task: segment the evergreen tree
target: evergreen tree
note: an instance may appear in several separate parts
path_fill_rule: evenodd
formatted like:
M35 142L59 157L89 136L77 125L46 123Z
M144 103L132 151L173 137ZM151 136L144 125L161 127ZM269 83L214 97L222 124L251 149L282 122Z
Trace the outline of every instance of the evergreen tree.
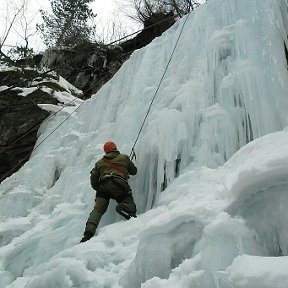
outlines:
M44 22L36 27L41 34L45 44L49 47L58 47L79 44L89 41L95 30L95 26L89 26L88 22L93 20L96 16L89 7L88 4L95 0L50 0L50 4L52 9L52 14L47 13L46 11L40 10Z

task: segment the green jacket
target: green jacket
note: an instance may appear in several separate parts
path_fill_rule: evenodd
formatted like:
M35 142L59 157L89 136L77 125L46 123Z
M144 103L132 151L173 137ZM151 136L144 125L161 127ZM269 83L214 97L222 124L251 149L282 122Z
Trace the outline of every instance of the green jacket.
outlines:
M99 184L99 180L105 176L113 173L118 175L128 180L129 175L137 175L137 168L129 158L126 154L122 154L118 151L113 151L105 154L103 158L96 162L95 167L91 170L90 175L90 179L91 185L94 190L97 190Z

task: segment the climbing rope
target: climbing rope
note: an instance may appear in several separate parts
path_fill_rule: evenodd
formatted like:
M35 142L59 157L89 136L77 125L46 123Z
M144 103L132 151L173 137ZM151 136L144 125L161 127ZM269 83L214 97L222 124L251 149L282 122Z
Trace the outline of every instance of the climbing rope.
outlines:
M184 30L184 27L189 17L190 13L186 16L186 17L179 34L169 60L166 66L163 74L160 80L156 90L153 96L147 111L141 126L133 145L131 151L129 158L132 160L134 156L136 159L135 148L137 142L138 142L140 135L142 131L147 118L149 114L154 101L158 92L160 88L164 78L167 72L169 66L173 57L175 51L177 47L181 36Z

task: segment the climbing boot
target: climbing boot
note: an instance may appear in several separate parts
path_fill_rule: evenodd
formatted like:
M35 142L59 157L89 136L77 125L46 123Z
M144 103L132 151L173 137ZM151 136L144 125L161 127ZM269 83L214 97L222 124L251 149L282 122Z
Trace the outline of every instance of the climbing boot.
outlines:
M80 242L81 243L85 242L92 238L93 237L93 233L89 231L85 231L87 232L84 232L84 235Z
M118 204L116 207L116 212L118 213L126 219L128 220L132 217L137 218L137 216L123 207L122 205Z

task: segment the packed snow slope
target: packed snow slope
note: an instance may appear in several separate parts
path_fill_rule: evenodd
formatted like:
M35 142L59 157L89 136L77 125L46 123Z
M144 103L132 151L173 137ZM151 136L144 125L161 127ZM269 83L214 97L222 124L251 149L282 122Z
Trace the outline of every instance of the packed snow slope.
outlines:
M288 17L288 3L284 0L210 0L196 11L180 20L163 35L143 49L136 51L109 82L66 121L41 145L34 152L31 158L22 169L1 184L0 209L1 218L0 235L0 287L13 288L65 287L126 288L192 288L288 288L288 176L288 77L285 50L287 46ZM115 213L115 202L111 202L96 235L90 241L79 244L87 218L94 204L95 191L90 187L89 174L95 162L103 156L102 146L108 140L116 141L121 152L129 154L181 31L179 42L136 145L138 174L130 179L138 209L138 218L126 221ZM58 115L42 126L38 142L42 141L72 111L63 109Z

